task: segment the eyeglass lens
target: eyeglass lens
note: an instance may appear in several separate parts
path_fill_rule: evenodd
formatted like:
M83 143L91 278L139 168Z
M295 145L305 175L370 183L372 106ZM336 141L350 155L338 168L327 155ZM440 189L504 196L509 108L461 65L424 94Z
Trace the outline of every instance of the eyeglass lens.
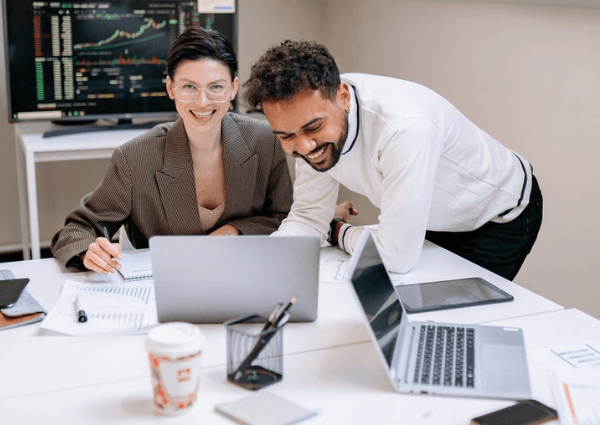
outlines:
M222 85L214 85L201 89L193 84L184 84L174 87L178 98L183 102L195 102L199 96L201 91L204 91L208 100L215 102L220 102L227 101L229 96L230 88Z

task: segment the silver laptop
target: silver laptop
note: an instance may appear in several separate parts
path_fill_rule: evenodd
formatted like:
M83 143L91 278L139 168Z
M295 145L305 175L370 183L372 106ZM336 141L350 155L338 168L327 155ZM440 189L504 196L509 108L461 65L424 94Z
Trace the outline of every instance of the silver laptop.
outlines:
M394 387L398 392L426 394L513 399L530 399L531 395L523 336L521 329L490 326L410 321L383 263L370 231L365 231L348 267L347 272L368 321L370 332Z
M313 321L317 318L320 242L318 237L275 237L274 236L154 236L149 241L152 263L158 318L159 322L183 321L193 323L219 323L257 313L266 318L277 303L287 303L293 296L298 299L290 310L291 321Z

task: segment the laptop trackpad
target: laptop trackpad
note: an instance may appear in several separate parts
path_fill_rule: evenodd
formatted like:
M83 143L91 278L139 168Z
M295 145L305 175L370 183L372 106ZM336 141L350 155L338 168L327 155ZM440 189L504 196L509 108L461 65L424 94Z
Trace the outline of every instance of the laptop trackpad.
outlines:
M481 360L485 378L483 385L488 389L500 390L512 387L517 388L521 388L524 382L527 387L528 377L528 373L524 355L524 351L522 347L496 345L490 344L484 344L482 347L482 353Z

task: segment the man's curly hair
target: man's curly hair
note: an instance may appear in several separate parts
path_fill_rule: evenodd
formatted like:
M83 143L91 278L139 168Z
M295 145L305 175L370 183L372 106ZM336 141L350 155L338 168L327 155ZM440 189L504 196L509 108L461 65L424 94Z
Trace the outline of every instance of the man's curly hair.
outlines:
M306 89L319 90L324 98L334 101L336 96L340 80L339 71L334 59L325 46L311 41L295 41L287 40L282 43L267 50L263 56L252 66L249 80L242 85L247 89L243 96L252 110L259 110L262 101L272 101L289 100L296 94Z

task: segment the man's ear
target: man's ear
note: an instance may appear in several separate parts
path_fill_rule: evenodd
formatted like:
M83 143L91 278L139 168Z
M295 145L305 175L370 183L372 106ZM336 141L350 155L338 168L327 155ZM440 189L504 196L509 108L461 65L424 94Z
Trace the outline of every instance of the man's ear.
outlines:
M351 97L350 88L348 84L349 83L341 82L338 88L336 98L338 105L340 105L345 112L349 111L351 103Z

